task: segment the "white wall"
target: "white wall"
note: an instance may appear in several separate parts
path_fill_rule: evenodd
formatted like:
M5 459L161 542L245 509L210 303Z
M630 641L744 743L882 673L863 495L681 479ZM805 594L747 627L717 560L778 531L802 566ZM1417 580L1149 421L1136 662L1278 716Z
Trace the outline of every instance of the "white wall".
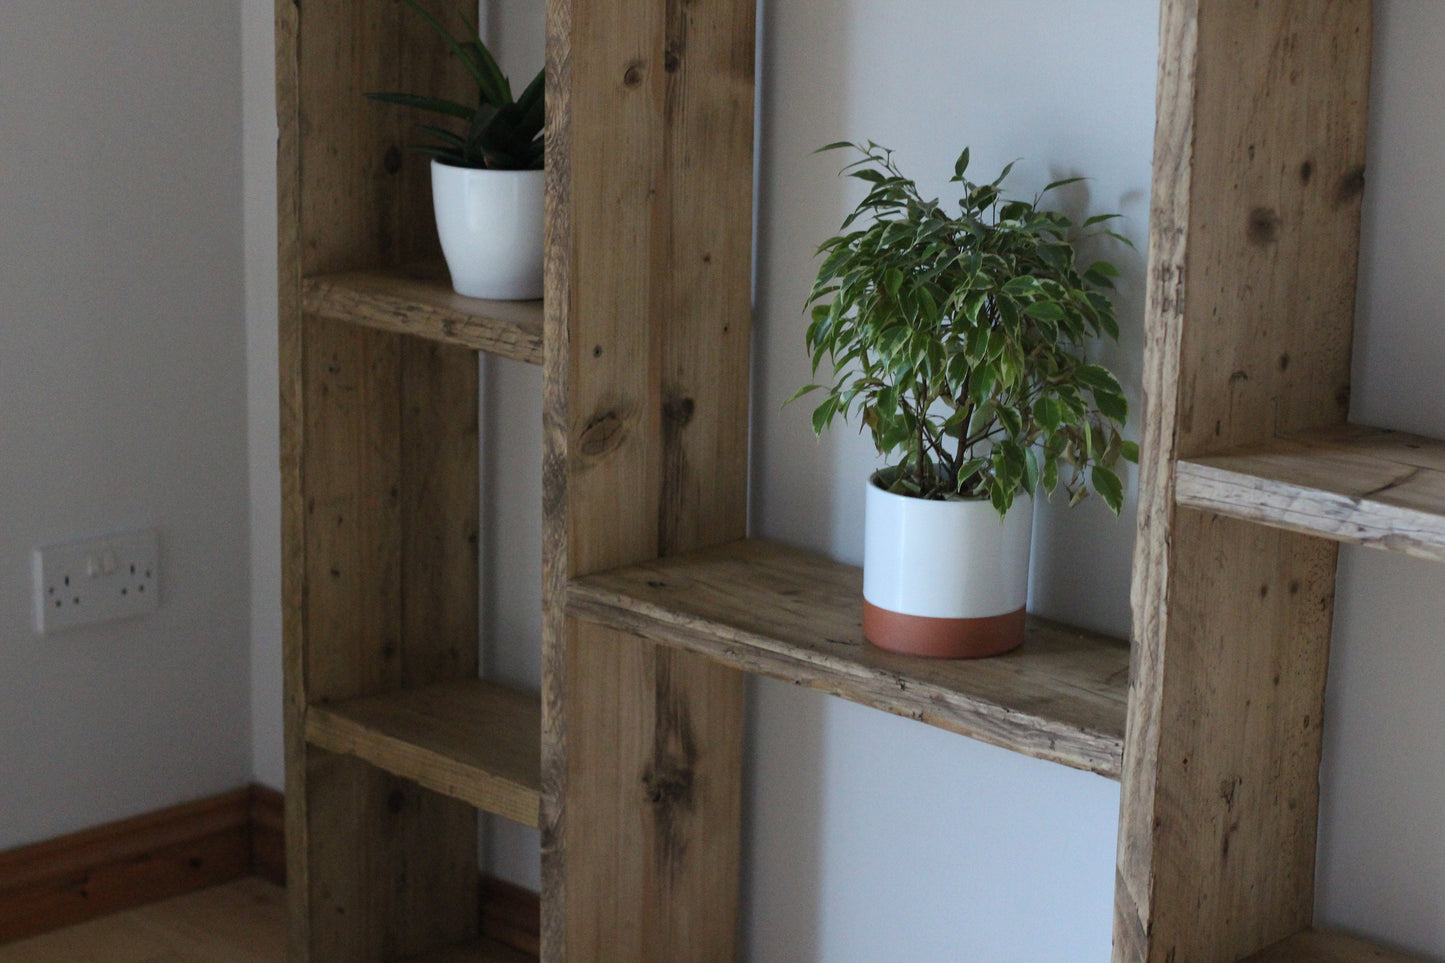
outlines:
M777 0L765 3L761 22L758 269L753 455L754 532L856 562L861 554L862 482L873 462L868 443L845 429L812 443L804 407L779 410L782 399L809 377L802 347L803 305L817 241L833 231L849 203L834 156L810 153L833 139L870 137L896 147L905 168L939 191L959 148L972 144L976 173L1021 158L1010 184L1024 194L1061 175L1087 174L1091 182L1063 199L1076 206L1124 213L1124 231L1145 247L1158 9L1154 0L1082 4L1065 0ZM1098 960L1108 958L1118 785L788 686L759 681L750 691L744 945L752 960ZM1347 549L1341 566L1321 823L1320 918L1445 959L1445 810L1441 740L1445 655L1432 628L1445 622L1439 567ZM1445 419L1430 392L1444 348L1436 307L1445 297L1439 256L1444 73L1436 57L1445 5L1423 0L1377 0L1380 25L1356 379L1356 418L1445 435ZM502 361L484 364L484 629L487 672L521 685L536 685L539 505L532 481L540 473L537 372ZM253 531L256 768L262 779L279 780L279 645L275 624L274 514L274 313L267 290L249 292ZM1112 520L1095 501L1067 514L1044 508L1038 517L1032 604L1037 611L1122 634L1126 631L1133 486L1123 521ZM270 286L269 87L268 0L242 0L246 23L248 281ZM492 0L484 19L515 82L524 82L540 61L540 5L534 0ZM1110 251L1126 270L1119 298L1126 335L1109 359L1138 400L1143 254ZM536 886L536 836L497 820L487 833L494 872Z
M274 61L275 39L273 0L240 0L243 110L245 324L247 434L249 473L251 595L250 600L251 742L253 779L279 791L284 783L279 448L277 192L277 120Z
M0 850L235 787L249 779L246 485L240 136L240 51L236 0L160 0L126 4L60 0L5 0L0 5ZM135 526L156 526L162 538L161 609L152 616L41 638L31 630L29 552L35 545Z

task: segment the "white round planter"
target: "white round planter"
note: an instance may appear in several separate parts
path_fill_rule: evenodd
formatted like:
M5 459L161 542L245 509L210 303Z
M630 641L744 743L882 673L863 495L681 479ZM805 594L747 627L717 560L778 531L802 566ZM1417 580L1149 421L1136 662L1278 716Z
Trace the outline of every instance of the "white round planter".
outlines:
M863 625L865 637L877 647L910 655L946 658L968 658L1000 654L1018 646L1023 641L1033 507L1029 497L1020 495L1002 520L987 500L934 501L891 494L876 484L876 475L869 480L866 499Z
M431 164L434 210L439 237L455 290L465 296L497 300L530 300L542 297L542 272L544 171L477 170L454 167L433 160Z

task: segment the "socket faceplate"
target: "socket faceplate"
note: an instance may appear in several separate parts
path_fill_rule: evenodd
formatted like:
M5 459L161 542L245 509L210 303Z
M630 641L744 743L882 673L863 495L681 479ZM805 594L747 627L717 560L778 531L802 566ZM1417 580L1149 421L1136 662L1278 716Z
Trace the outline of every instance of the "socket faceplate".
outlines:
M92 624L147 614L157 609L159 598L158 534L154 529L116 534L37 548L32 552L35 630L45 634Z

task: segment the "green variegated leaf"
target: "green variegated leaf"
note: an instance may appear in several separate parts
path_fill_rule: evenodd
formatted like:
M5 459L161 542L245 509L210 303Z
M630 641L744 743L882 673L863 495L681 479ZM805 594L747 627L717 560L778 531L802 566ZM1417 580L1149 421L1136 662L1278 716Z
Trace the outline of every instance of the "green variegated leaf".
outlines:
M1111 471L1105 468L1097 466L1092 469L1091 476L1091 482L1094 490L1098 492L1110 509L1117 515L1121 509L1123 497L1123 487L1118 477Z

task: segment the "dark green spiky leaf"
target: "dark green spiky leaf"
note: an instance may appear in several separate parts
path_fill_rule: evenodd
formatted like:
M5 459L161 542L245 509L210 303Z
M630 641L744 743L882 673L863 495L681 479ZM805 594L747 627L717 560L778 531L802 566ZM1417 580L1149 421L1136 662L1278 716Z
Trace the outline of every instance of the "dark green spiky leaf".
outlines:
M392 104L438 113L461 119L471 119L476 109L455 102L439 98L401 93L367 92L364 96L375 101Z

